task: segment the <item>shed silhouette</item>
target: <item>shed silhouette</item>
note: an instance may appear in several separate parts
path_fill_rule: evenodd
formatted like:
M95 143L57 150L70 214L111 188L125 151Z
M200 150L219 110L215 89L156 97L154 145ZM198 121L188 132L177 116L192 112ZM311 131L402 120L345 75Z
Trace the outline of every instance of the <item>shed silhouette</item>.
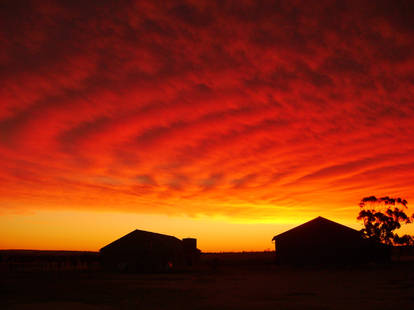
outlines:
M192 238L188 238L181 240L173 236L140 230L135 230L100 249L101 261L104 268L108 270L114 270L136 272L160 272L181 269L195 264L198 260L200 252L196 247L196 239Z
M273 237L272 241L275 241L276 259L277 263L284 264L350 264L367 262L372 261L388 261L390 256L390 251L388 247L382 244L376 243L363 239L359 231L327 219L322 217L318 217L314 219Z

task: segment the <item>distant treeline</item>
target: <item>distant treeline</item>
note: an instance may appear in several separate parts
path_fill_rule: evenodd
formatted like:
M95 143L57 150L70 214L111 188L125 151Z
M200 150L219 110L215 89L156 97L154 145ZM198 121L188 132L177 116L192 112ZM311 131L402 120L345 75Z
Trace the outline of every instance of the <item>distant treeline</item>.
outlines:
M213 267L224 266L240 266L247 265L245 266L262 265L273 264L275 261L275 251L266 251L264 252L228 252L206 253L202 253L201 258L201 264L208 265Z
M414 261L414 246L394 246L392 250L392 261Z
M100 256L99 252L56 251L20 250L0 250L0 270L5 271L54 271L77 270L100 270ZM257 265L270 264L274 263L275 257L274 251L266 251L264 252L231 252L209 253L202 253L201 256L200 264L209 267L226 266Z
M95 270L99 269L99 253L95 252L61 251L49 251L27 250L0 250L0 271L52 271L75 270Z
M71 271L75 270L82 271L97 271L101 269L100 255L99 252L63 251L14 250L0 250L0 271ZM219 267L234 266L245 266L248 268L255 266L275 264L275 251L265 251L263 252L228 252L206 253L201 253L200 266L202 268L215 269ZM408 246L399 246L392 249L392 261L414 261L414 247Z

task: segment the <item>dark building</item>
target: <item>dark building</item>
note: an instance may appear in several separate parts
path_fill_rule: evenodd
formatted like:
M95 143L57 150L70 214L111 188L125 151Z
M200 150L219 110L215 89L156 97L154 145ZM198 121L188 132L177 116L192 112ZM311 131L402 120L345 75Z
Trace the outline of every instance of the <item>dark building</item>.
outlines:
M100 249L101 261L104 268L108 270L114 270L136 272L159 272L173 270L179 270L195 264L198 260L200 253L196 246L196 239L188 238L181 240L173 236L166 235L139 230L135 230L128 234Z
M272 240L275 241L276 257L277 262L281 264L349 264L362 263L372 261L385 261L389 260L390 254L390 250L384 245L372 242L362 238L359 231L321 217L318 217L301 225L275 236Z

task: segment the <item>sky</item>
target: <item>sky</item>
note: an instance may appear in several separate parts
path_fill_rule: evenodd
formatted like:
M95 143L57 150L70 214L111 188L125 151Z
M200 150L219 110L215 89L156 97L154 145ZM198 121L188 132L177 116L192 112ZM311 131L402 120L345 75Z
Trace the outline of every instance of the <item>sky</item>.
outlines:
M0 248L96 250L134 229L143 229L182 237L196 237L202 251L266 250L274 248L271 240L274 235L320 215L357 229L362 228L356 219L360 199L370 195L401 197L414 204L414 3L410 1L103 1L6 1L0 4ZM407 227L405 232L414 233L414 228Z

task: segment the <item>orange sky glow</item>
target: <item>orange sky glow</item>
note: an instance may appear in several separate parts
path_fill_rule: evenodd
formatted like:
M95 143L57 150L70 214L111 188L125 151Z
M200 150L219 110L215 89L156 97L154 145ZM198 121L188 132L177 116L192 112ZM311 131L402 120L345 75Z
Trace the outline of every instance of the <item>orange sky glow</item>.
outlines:
M320 215L357 229L362 228L356 219L360 199L369 195L402 197L408 200L409 213L413 213L414 193L414 6L411 1L187 1L5 1L0 8L0 249L23 248L29 249L96 250L134 229L142 229L183 237L196 237L202 251L272 250L272 236ZM403 231L413 234L414 228L408 227Z

